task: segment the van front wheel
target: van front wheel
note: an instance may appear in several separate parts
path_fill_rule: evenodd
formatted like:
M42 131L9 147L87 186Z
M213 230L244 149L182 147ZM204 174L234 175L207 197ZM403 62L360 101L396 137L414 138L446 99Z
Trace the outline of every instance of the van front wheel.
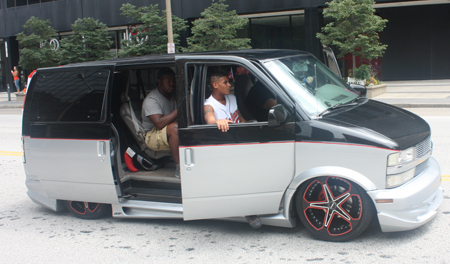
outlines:
M94 203L77 201L65 201L65 205L72 215L78 218L85 219L96 219L101 218L109 214L111 215L111 206L107 204Z
M303 184L300 188L296 198L296 205L297 213L303 225L311 232L320 239L335 242L347 241L356 237L366 229L375 215L375 209L370 199L364 190L356 184L342 178L336 177L327 177L325 176L312 179Z

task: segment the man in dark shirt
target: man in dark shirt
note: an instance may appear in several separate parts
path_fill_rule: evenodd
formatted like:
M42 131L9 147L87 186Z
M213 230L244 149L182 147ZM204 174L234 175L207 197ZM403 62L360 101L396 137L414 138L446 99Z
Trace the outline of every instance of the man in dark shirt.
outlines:
M277 104L276 96L263 84L259 81L257 81L250 90L244 102L246 107L252 114L258 122L263 122L268 120L268 114L270 109Z

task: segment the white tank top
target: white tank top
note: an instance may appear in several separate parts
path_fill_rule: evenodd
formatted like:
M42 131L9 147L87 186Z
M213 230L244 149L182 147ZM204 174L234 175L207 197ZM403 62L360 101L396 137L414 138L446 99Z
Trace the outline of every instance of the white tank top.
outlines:
M229 94L230 95L225 95L226 103L226 105L224 105L215 99L212 95L205 101L205 105L209 105L213 107L216 120L222 119L226 119L231 121L234 123L239 123L239 114L237 106L237 103L235 95Z

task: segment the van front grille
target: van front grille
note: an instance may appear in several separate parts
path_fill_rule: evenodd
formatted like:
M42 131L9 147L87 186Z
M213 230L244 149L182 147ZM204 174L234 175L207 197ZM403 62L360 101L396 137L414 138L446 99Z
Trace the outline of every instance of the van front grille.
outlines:
M423 156L429 152L431 148L431 138L429 137L423 141L415 146L416 148L416 157L419 158Z
M428 167L428 163L429 159L428 159L416 166L415 171L415 176L419 175L420 174L425 171Z

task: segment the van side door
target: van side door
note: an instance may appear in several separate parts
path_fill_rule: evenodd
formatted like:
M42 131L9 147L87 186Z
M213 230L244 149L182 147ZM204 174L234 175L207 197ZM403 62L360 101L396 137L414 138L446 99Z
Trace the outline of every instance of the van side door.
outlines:
M29 179L33 179L41 185L48 199L71 200L104 203L111 203L111 199L117 199L110 159L111 119L108 98L108 87L112 81L114 65L101 66L75 67L63 67L39 70L34 78L34 84L28 92L24 114L24 144L26 156L25 168Z
M257 81L266 86L280 102L287 102L284 106L288 111L293 112L293 107L280 89L258 68L247 60L237 57L217 58L210 59L201 56L197 58L177 56L177 91L179 127L181 181L182 190L183 216L185 220L231 217L240 217L248 215L260 215L275 214L279 212L283 196L294 175L294 136L295 124L293 115L281 125L272 127L268 125L268 120L264 120L235 124L230 124L229 132L221 132L215 124L205 124L203 113L204 102L209 93L208 72L214 68L220 67L235 75L243 68L254 77L253 82ZM244 79L238 84L237 80L233 91L238 100L238 109L241 97L237 89L248 87Z

